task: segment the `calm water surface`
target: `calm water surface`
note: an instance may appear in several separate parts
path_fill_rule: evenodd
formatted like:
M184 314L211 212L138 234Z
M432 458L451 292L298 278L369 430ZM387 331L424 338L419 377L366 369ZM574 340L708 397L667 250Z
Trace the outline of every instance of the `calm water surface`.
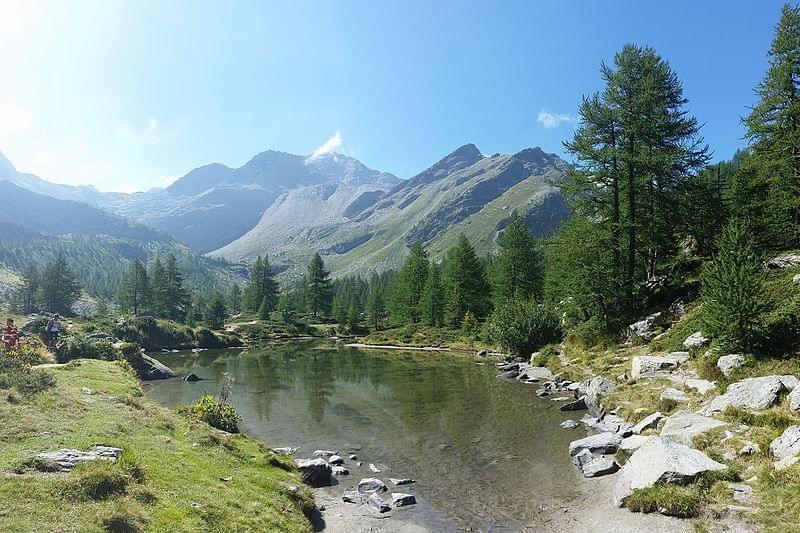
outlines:
M356 453L364 463L363 469L346 460L352 475L340 478L341 486L330 489L341 493L368 475L367 464L374 463L383 471L375 477L410 477L418 482L400 490L415 493L424 502L415 513L435 529L516 530L533 525L539 509L578 497L578 472L570 463L567 451L569 441L582 435L560 429L558 423L567 418L556 409L560 403L536 397L534 386L498 381L493 366L443 353L366 350L315 342L293 342L250 350L162 354L157 357L181 375L194 372L205 380L194 384L175 379L147 384L148 395L168 405L192 402L207 391L216 394L223 372L235 378L232 401L243 419L242 430L272 446L299 446L298 458L310 457L317 448Z

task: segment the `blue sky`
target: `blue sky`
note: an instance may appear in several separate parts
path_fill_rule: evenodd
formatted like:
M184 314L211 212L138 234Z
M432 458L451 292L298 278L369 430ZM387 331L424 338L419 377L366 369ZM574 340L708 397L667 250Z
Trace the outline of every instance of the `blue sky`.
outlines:
M0 0L0 150L20 169L60 183L93 184L102 190L138 190L164 185L197 166L216 161L238 167L256 153L269 148L307 155L322 145L356 157L369 166L408 178L462 144L473 142L486 154L514 152L531 145L563 154L561 142L570 136L581 96L601 89L598 68L627 42L651 45L669 61L683 82L692 112L704 123L703 134L718 158L728 158L743 142L739 118L754 101L752 89L766 70L766 54L782 3L770 1L708 2L469 1L249 2L76 0L72 1Z

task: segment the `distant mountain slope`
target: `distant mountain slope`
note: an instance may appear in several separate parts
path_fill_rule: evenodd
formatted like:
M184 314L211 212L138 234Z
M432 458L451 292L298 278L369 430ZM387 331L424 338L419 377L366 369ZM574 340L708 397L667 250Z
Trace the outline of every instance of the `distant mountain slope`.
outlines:
M494 248L496 237L514 210L523 215L529 227L539 236L550 233L567 212L560 189L551 185L563 178L568 165L558 157L533 147L512 155L482 156L474 144L461 147L421 173L380 194L351 188L345 194L326 197L321 189L313 187L299 188L280 198L265 212L256 226L240 238L209 255L235 261L249 261L259 254L269 254L274 263L287 271L286 277L299 277L308 258L316 250L321 251L336 275L397 267L403 259L408 243L419 242L426 244L436 258L440 256L462 230L475 244L481 254Z

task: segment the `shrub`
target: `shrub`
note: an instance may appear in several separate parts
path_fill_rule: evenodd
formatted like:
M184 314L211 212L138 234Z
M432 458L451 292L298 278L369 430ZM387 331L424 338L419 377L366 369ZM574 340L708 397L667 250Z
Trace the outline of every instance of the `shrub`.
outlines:
M610 341L608 332L605 327L601 318L597 316L593 316L588 320L581 323L572 329L569 333L573 340L585 348L589 348L600 345L605 344Z
M693 517L698 515L703 500L697 487L691 486L682 486L670 484L657 484L651 487L636 489L631 493L625 501L625 506L632 511L645 513L658 512L669 515L683 517Z
M213 395L208 394L203 396L194 403L190 410L191 415L215 428L232 433L237 433L240 419L232 404L218 402Z
M24 396L29 396L47 389L55 385L55 377L50 373L40 370L30 369L28 365L19 360L0 355L0 389L15 389Z
M99 460L78 465L70 475L71 479L65 488L66 494L74 498L84 500L103 500L124 493L127 486L127 477L110 461Z
M549 308L534 301L513 301L495 310L490 318L489 333L490 339L498 344L513 355L527 357L534 351L549 343L560 340L561 334L560 321L554 312Z
M119 353L110 340L104 339L92 340L80 335L75 335L68 338L58 346L56 355L58 363L65 363L78 358L95 359L111 361L118 359Z

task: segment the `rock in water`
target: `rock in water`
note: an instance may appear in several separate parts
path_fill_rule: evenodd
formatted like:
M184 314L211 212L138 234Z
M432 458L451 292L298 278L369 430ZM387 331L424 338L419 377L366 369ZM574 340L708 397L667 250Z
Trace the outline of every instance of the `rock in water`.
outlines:
M745 364L746 360L744 356L740 354L732 354L718 357L717 366L725 377L727 377L735 370L742 367Z
M403 493L392 493L392 504L395 508L410 505L416 504L416 500L414 495Z
M616 506L622 506L626 498L636 489L651 487L657 483L669 483L686 484L691 482L702 472L727 470L726 466L711 459L705 454L674 441L669 438L653 436L633 453L628 461L622 469L621 474L613 490L613 500Z
M577 422L573 420L566 420L561 423L560 426L563 429L574 429L578 427L579 426L578 422Z
M332 469L332 475L337 476L345 475L349 475L349 470L346 468L342 466L333 466Z
M295 453L298 449L299 448L293 447L279 447L277 448L273 448L273 452L279 455L291 455Z
M777 459L782 459L800 454L800 426L794 425L787 428L782 435L773 440L770 444L770 454Z
M164 364L154 358L143 353L141 359L136 358L133 363L134 369L142 380L150 380L169 379L175 376L174 372Z
M184 376L183 380L187 382L195 382L200 381L203 379L193 373L191 373L185 376Z
M583 450L604 454L612 454L616 452L622 439L620 435L609 432L591 435L591 436L571 442L569 446L569 452L571 456L574 456Z
M573 457L572 461L581 471L584 477L590 478L602 476L616 472L619 468L618 464L612 459L602 456L596 456L585 448Z
M340 456L335 454L328 457L328 462L333 465L339 465L344 463L343 458Z
M316 450L313 455L316 457L320 457L327 458L338 454L339 453L335 451L323 450Z
M363 494L382 493L388 490L385 484L380 480L376 478L363 478L358 484L357 489L359 493Z
M369 506L381 513L387 512L391 510L390 506L384 499L377 495L378 494L373 493L369 497L367 501Z
M661 432L661 437L668 437L680 443L691 445L693 437L710 430L728 425L725 422L688 411L684 410L680 410L667 418Z
M317 458L313 459L297 460L298 469L301 473L304 482L314 487L319 487L329 485L332 472L332 467L323 459Z
M585 396L582 396L573 402L560 406L559 410L565 412L583 410L587 409L587 406Z
M404 485L411 484L415 483L415 480L408 478L403 478L399 479L393 478L389 478L390 482L395 485L398 486Z
M45 461L44 470L56 472L70 472L79 464L101 460L105 460L115 462L122 453L122 449L113 447L103 446L96 446L87 451L83 451L74 449L61 449L57 451L49 452L41 452L36 456Z

